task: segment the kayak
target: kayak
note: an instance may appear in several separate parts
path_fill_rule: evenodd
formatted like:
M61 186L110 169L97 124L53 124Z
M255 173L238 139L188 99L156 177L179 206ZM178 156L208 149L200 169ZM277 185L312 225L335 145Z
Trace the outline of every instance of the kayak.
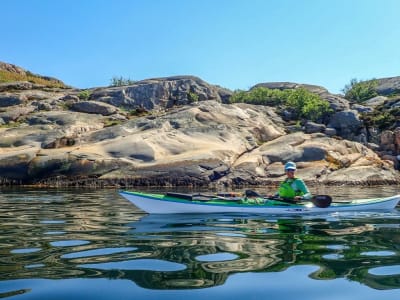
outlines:
M152 214L200 213L241 213L262 214L285 215L333 212L350 211L393 210L400 201L400 195L381 198L361 199L335 202L329 203L327 207L319 207L312 201L303 201L295 203L280 199L270 199L262 197L249 197L231 194L204 195L200 194L195 195L175 193L157 194L129 191L121 191L120 194L122 196L144 212Z

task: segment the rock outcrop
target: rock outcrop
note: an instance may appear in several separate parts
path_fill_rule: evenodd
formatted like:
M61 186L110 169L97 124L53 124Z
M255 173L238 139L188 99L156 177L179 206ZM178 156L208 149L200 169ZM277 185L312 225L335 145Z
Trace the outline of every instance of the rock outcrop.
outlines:
M361 116L364 106L356 106L339 95L332 95L324 87L292 83L262 83L252 88L261 86L273 89L292 89L302 87L316 94L329 103L333 111L326 125L308 121L298 125L288 124L280 115L276 107L253 105L241 103L229 104L230 91L192 76L176 76L139 81L127 86L88 89L84 90L20 81L0 83L0 184L90 185L215 186L252 185L275 184L283 179L283 164L290 159L298 164L300 175L310 184L383 184L400 182L397 157L400 150L399 130L386 130L375 135L375 145L369 140L372 130L366 129ZM372 100L365 107L374 110L388 104L392 110L398 101L388 94L385 99ZM26 71L16 66L2 64L3 71L27 75ZM386 80L382 85L386 92L389 88Z
M209 84L199 78L192 76L174 76L176 77L156 78L139 81L129 86L107 88L94 90L89 99L104 102L119 107L130 109L143 108L147 110L162 109L167 109L179 105L184 105L199 101L214 100L220 102L230 96L226 90Z
M389 96L395 94L399 94L400 92L400 76L396 76L398 77L393 77L377 79L377 83L378 83L377 87L375 88L378 94L384 96Z

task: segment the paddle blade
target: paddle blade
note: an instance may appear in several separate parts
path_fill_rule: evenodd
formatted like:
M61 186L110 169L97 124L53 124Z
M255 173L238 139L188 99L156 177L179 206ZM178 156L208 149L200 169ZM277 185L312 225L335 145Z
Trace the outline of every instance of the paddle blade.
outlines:
M261 195L256 192L252 190L246 190L245 192L245 196L248 197L262 197Z
M332 197L328 195L317 195L312 197L311 202L317 207L321 208L325 208L330 206L332 202Z

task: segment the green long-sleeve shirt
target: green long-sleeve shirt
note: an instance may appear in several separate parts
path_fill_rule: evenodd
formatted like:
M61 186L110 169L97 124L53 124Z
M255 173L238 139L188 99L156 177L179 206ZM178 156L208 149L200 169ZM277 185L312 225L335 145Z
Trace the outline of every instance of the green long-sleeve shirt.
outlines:
M311 194L303 180L296 177L292 179L288 178L283 182L280 184L278 192L278 196L284 198L288 198L292 199L297 196L300 196L307 200L311 199Z

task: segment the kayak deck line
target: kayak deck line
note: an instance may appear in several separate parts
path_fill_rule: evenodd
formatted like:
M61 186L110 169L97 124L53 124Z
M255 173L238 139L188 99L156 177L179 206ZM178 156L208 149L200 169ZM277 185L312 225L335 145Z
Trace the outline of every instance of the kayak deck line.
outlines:
M183 198L178 198L174 196L168 194L151 194L136 192L123 191L119 194L127 193L126 194L138 195L141 197L157 201L168 202L186 203L189 204L204 205L211 206L209 205L221 206L244 207L255 207L253 206L265 207L267 203L271 206L275 207L280 206L286 207L287 206L306 206L310 202L304 202L296 204L278 200L277 199L259 198L247 198L243 197L227 198L215 196L211 198L206 199L198 198L197 195L193 195L194 197L190 200Z

